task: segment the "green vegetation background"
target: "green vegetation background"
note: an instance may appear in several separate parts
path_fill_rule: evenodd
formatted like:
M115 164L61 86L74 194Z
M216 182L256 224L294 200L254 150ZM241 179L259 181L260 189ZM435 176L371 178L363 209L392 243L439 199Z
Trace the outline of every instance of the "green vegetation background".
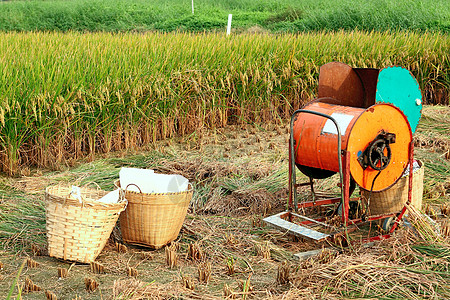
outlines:
M131 30L144 31L150 30L173 31L179 30L194 31L224 30L228 14L233 14L233 29L243 31L256 26L272 32L288 32L351 29L384 31L390 29L426 30L446 32L450 32L450 0L368 0L364 1L346 0L304 0L300 1L288 0L194 0L195 14L191 10L191 0L80 0L74 1L60 0L0 1L0 31L28 31L33 30L56 31L127 31Z

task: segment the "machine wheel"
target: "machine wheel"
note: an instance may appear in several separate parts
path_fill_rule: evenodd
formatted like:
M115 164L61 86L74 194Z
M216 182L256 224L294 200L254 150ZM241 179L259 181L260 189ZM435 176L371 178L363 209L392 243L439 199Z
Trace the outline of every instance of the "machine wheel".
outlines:
M383 231L388 232L390 231L395 222L396 217L394 216L390 217L389 217L385 219L384 220L382 226Z

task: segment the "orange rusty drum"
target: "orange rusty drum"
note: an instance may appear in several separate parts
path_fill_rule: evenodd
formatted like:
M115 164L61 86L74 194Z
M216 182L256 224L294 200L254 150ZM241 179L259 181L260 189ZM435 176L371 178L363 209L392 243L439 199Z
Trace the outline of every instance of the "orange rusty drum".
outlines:
M412 140L412 132L408 121L404 114L397 108L389 104L376 104L366 109L325 103L319 99L308 104L302 109L322 113L335 119L340 127L341 135L341 149L349 152L349 158L350 174L357 184L364 189L370 190L373 184L373 191L381 191L393 185L402 175L407 165L409 156L409 147ZM296 164L303 173L315 178L325 178L339 171L337 130L333 122L327 118L300 111L295 118L293 128L295 159ZM381 152L381 162L373 163L371 154L367 155L368 150ZM377 147L377 141L382 140L381 136L387 140L387 146ZM368 157L373 164L364 164L362 158ZM312 169L314 172L304 172ZM374 181L375 175L380 174Z

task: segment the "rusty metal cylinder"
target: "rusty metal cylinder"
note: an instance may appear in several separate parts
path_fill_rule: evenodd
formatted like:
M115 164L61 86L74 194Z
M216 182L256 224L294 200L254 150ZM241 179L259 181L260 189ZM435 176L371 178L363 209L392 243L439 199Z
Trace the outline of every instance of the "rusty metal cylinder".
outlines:
M404 114L397 108L389 104L375 104L367 109L326 103L328 99L319 99L306 105L303 109L324 114L333 118L338 124L341 134L341 149L349 152L349 170L352 177L360 187L367 190L380 191L392 186L402 175L409 160L409 151L412 138L412 132L408 121ZM338 138L336 126L330 119L320 116L300 111L295 117L293 127L295 162L298 168L307 175L313 178L325 178L339 171Z

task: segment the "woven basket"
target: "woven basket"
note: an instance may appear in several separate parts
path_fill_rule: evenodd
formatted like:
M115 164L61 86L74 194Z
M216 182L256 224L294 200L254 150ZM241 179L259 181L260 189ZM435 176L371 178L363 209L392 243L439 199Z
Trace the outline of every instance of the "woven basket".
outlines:
M81 188L81 195L82 201L77 200L70 197L71 188L58 185L47 187L45 192L46 208L46 223L48 243L48 251L50 256L67 260L85 263L89 263L95 260L104 247L116 223L120 213L126 208L126 200L122 200L118 203L108 204L96 201L94 201L109 193L105 191L85 188Z
M384 191L378 192L372 192L369 205L370 213L372 215L377 215L398 212L404 207L408 199L409 175L401 178L390 188ZM421 167L413 172L411 205L420 210L422 206L423 185L424 167L421 161L417 161ZM366 202L369 197L370 191L362 190L361 195Z
M123 239L125 243L145 246L149 246L157 250L177 238L185 218L193 193L192 187L189 183L189 187L187 191L175 193L151 193L153 194L135 192L126 190L125 197L128 201L127 209L120 216L120 226ZM120 187L120 182L116 180L115 185Z

